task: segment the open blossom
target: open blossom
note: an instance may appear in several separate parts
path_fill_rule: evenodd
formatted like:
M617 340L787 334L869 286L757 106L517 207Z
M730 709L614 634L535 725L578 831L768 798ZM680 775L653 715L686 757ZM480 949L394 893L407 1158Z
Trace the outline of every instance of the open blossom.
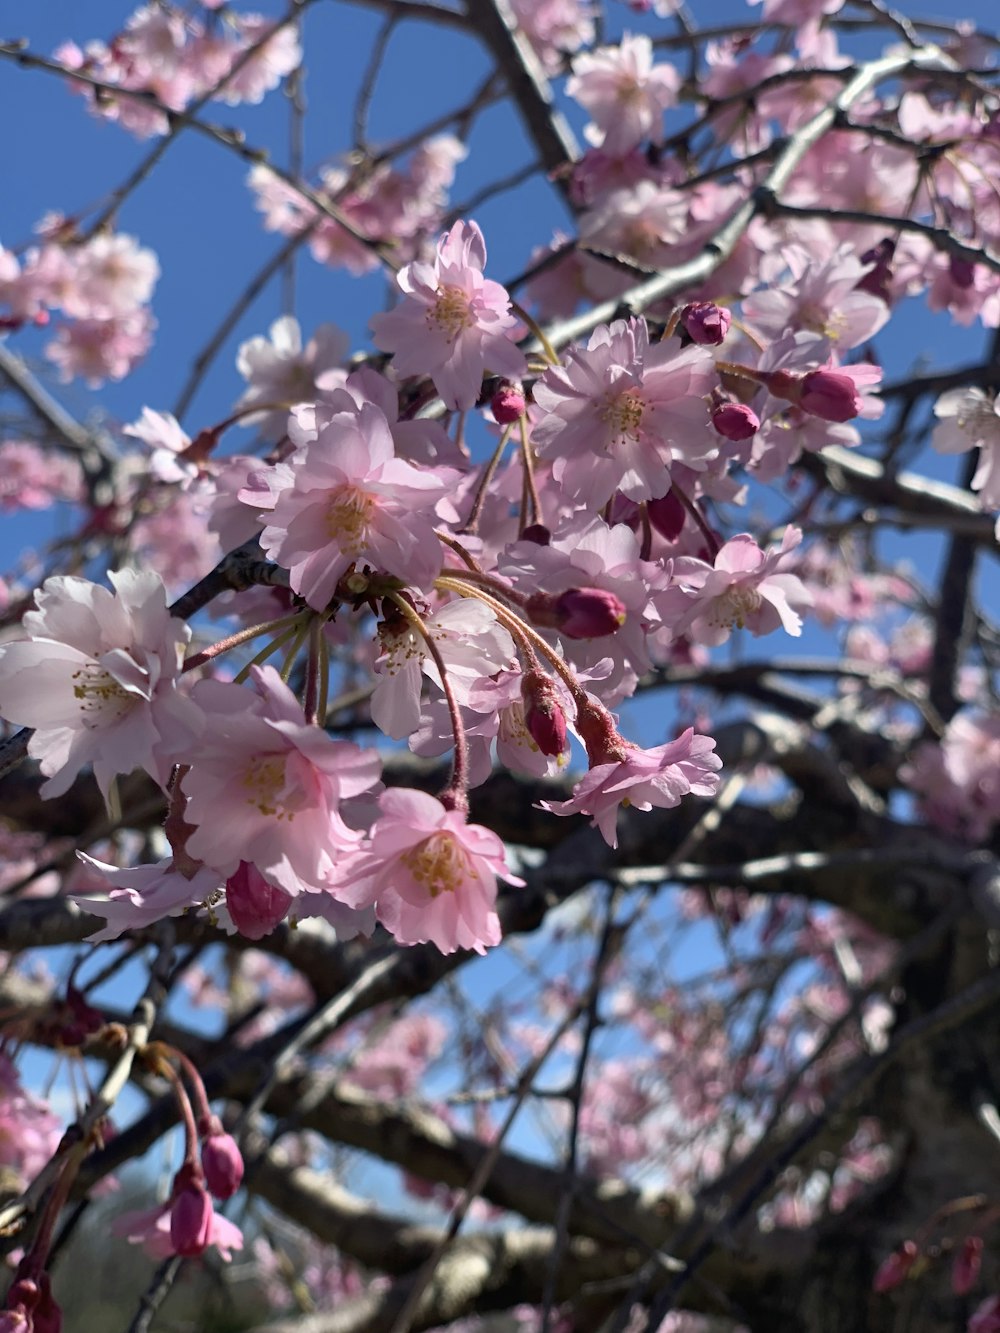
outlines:
M491 607L471 598L461 598L422 618L445 664L453 693L460 703L466 703L469 690L479 680L507 667L515 655L514 643L508 631L499 624ZM422 685L424 675L440 687L440 674L423 637L402 616L380 625L380 640L383 651L376 664L376 686L371 702L371 718L386 735L398 739L411 735L419 726Z
M133 1244L140 1244L148 1255L155 1259L162 1259L174 1254L198 1255L213 1246L225 1262L229 1262L233 1252L243 1249L243 1235L239 1228L212 1208L210 1200L206 1209L202 1200L183 1198L174 1224L175 1199L153 1208L126 1212L111 1221L111 1232ZM191 1231L194 1221L201 1221L196 1240Z
M446 407L467 410L476 404L485 372L520 380L525 368L525 358L511 338L518 322L510 312L510 299L503 286L482 276L487 256L484 238L476 222L458 221L438 243L435 263L413 263L403 268L396 279L405 297L394 310L373 316L370 322L376 346L394 355L394 367L400 376L430 374Z
M568 81L566 92L586 108L593 120L593 127L588 127L588 139L610 154L620 155L647 139L658 145L663 139L662 116L666 108L675 104L680 84L679 73L669 64L653 65L652 44L649 36L625 34L618 46L606 47L578 56L573 63L573 77Z
M194 691L206 714L201 743L182 782L188 801L184 819L196 828L187 841L186 851L230 879L244 861L253 864L269 882L294 897L307 890L322 890L338 856L356 847L361 837L343 821L341 802L371 789L379 777L379 756L348 742L332 741L321 728L307 724L297 699L270 667L252 669L253 689L214 681L202 681Z
M932 435L932 446L939 452L949 454L966 452L977 445L980 450L979 462L972 484L984 508L1000 509L1000 408L995 397L977 388L966 388L947 392L938 399L934 409L939 422Z
M800 579L795 574L780 572L788 557L801 541L801 530L789 526L779 548L761 549L749 534L739 534L721 547L712 565L693 557L679 557L674 561L671 587L653 599L665 623L676 636L684 635L707 646L716 646L726 641L734 628L746 628L757 637L781 626L793 637L801 634L802 621L795 608L809 607L812 598Z
M174 757L198 732L202 716L191 700L177 690L177 681L190 629L167 610L162 580L151 572L126 569L109 575L114 592L77 577L57 577L47 580L35 597L36 609L24 615L23 628L29 637L0 646L0 714L11 722L36 728L28 747L48 780L41 789L45 798L65 794L84 764L93 763L96 780L106 797L113 776L142 768L161 784L167 782Z
M441 569L441 553L432 518L434 505L447 492L447 479L395 458L392 437L384 415L367 402L358 412L338 412L318 432L315 441L296 453L290 464L273 469L274 485L266 490L247 488L239 497L247 503L274 510L260 540L268 555L290 571L291 587L318 611L328 604L340 579L355 563L391 574L410 586L427 588ZM267 488L267 473L260 479Z
M508 870L503 842L495 833L479 825L467 825L464 815L423 792L398 788L383 792L378 800L382 814L372 827L370 848L343 862L331 890L336 897L356 908L375 904L377 917L401 944L433 943L444 953L470 948L479 953L501 941L501 930L495 907L498 877L518 886L524 882Z
M249 386L237 404L242 409L259 403L268 409L241 418L243 424L256 424L267 439L278 440L284 434L290 409L294 404L314 400L318 395L317 378L339 367L347 352L348 342L346 336L332 325L321 325L304 348L299 324L293 316L283 316L270 325L269 337L257 336L240 345L236 367ZM287 404L276 409L273 404Z
M556 814L588 814L609 845L617 848L617 814L622 805L648 810L654 807L672 808L686 795L714 796L718 785L717 770L722 767L721 760L714 754L715 740L688 729L673 742L646 751L622 741L620 757L594 766L576 785L572 799L560 802L541 802L542 807Z
M190 908L199 907L219 889L221 881L218 872L203 866L192 875L186 874L175 866L171 857L154 864L123 868L104 863L78 851L77 856L82 863L111 885L106 899L95 899L83 894L73 894L74 898L84 910L104 918L107 924L89 937L93 943L119 938L126 930L144 928L168 917L180 915Z
M670 464L675 460L700 471L717 453L718 439L710 429L705 397L717 379L712 355L697 344L681 350L666 342L651 345L645 320L634 319L596 328L586 348L570 352L563 367L549 369L535 387L535 399L541 414L531 435L541 456L553 458L553 476L574 500L593 509L605 504L617 489L635 501L662 497L670 488Z

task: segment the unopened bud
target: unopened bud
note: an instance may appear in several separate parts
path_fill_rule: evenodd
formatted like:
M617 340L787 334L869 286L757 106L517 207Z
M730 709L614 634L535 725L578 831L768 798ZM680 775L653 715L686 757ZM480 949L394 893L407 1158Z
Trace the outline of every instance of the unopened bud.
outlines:
M212 1195L221 1201L227 1200L237 1192L243 1179L244 1163L238 1146L232 1136L224 1132L219 1121L214 1117L209 1132L202 1142L201 1159L207 1186Z
M647 513L653 528L668 541L673 542L678 538L685 525L686 511L683 504L671 489L665 496L647 502Z
M756 413L748 405L734 402L721 403L713 410L711 420L716 431L725 438L737 442L751 438L760 429L760 421Z
M968 261L956 256L952 256L949 261L949 275L953 284L960 289L964 290L972 287L975 280L975 266Z
M611 592L597 588L575 588L558 595L537 592L528 599L526 610L532 621L539 626L555 629L572 639L598 638L616 632L626 621L625 605Z
M873 1291L877 1293L888 1292L901 1284L906 1278L919 1256L919 1249L913 1240L905 1240L899 1248L885 1259L876 1271L873 1281Z
M496 422L501 426L515 423L524 414L526 403L525 396L521 385L506 380L493 394L490 401L490 408Z
M552 681L541 672L529 671L524 673L521 688L527 730L542 753L552 757L562 755L567 747L567 728L566 717Z
M810 372L803 376L800 387L798 403L803 410L824 420L840 423L845 422L856 416L860 410L862 401L854 381L848 374L834 370L821 369Z
M291 895L265 878L254 865L242 861L238 868L228 880L226 886L226 904L236 930L247 939L258 940L268 936L286 916L292 901Z
M713 346L721 344L726 338L732 323L732 317L729 310L709 302L695 302L685 306L681 312L680 322L693 342L700 345Z
M876 296L889 303L889 285L893 276L892 262L897 244L890 238L885 238L874 247L864 253L861 257L861 262L874 265L871 269L863 275L856 285L856 290L863 291Z
M526 526L520 534L520 539L532 542L541 546L548 546L551 541L551 530L544 525L536 523Z

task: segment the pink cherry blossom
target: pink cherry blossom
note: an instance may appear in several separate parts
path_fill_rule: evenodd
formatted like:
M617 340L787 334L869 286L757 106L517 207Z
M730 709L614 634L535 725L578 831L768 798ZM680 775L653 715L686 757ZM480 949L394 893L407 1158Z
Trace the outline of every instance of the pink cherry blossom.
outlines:
M317 379L338 367L347 354L347 337L332 325L320 325L304 349L298 321L292 316L283 316L271 325L268 338L257 336L240 345L236 367L249 386L237 404L242 410L257 404L287 404L286 408L275 408L241 417L244 425L256 424L264 438L277 441L285 433L290 408L297 403L314 400L317 396Z
M191 637L189 627L168 613L162 580L153 573L126 569L109 575L114 592L77 577L58 577L47 580L35 597L37 609L26 614L22 623L28 638L0 645L0 713L10 721L36 729L28 747L48 779L41 791L47 797L64 795L84 765L93 763L96 780L106 797L113 776L142 768L159 782L166 783L175 756L199 731L201 712L176 688L185 646Z
M573 63L573 77L568 81L566 91L589 111L594 125L588 129L588 138L609 154L622 154L648 138L655 144L662 142L662 112L676 102L680 81L679 73L669 64L653 65L652 44L648 36L625 34L619 46L606 47L578 56Z
M57 367L61 381L67 382L79 376L92 388L100 387L105 380L122 380L148 352L152 342L155 321L145 308L121 317L102 319L80 319L71 324L59 324L54 339L45 347L45 356Z
M611 848L617 847L617 814L623 803L642 811L657 807L672 808L686 795L714 796L718 785L717 770L721 768L721 760L714 754L715 740L688 729L674 741L646 751L622 741L620 757L593 767L576 785L572 799L559 802L540 802L543 808L560 815L581 813L590 815Z
M120 1214L111 1221L111 1233L132 1243L141 1245L147 1254L154 1259L163 1259L180 1252L175 1245L171 1223L173 1202L169 1200L163 1204L149 1209L135 1210ZM201 1253L208 1247L216 1247L223 1262L230 1262L233 1252L243 1249L243 1235L239 1228L225 1217L211 1209L202 1237L205 1243L195 1253ZM187 1239L187 1232L179 1238Z
M673 563L671 587L653 598L664 621L676 636L687 635L696 642L715 647L727 640L734 628L746 628L757 637L781 626L793 637L801 636L802 622L796 608L807 608L812 598L799 577L782 571L792 551L801 543L801 530L788 527L780 547L763 551L750 534L739 534L721 546L713 565L692 557L678 557Z
M520 29L526 34L548 73L555 74L560 72L566 55L590 44L594 37L594 7L590 0L512 0L511 7Z
M516 652L509 631L500 626L492 609L474 598L458 598L423 619L446 666L449 682L457 701L465 703L470 687L483 677L508 667ZM375 665L376 684L371 703L371 718L386 735L400 740L416 730L420 720L420 700L424 675L441 688L439 671L422 636L402 616L379 626L382 651Z
M221 881L218 872L203 866L188 875L178 868L170 857L150 865L122 868L102 862L82 852L77 852L78 859L101 879L112 885L105 899L96 899L77 891L72 896L83 909L106 920L107 925L89 937L93 942L117 939L128 929L142 929L168 917L178 916L190 908L198 908L217 895Z
M274 470L270 500L260 489L247 488L239 497L247 503L274 510L260 541L268 555L290 571L292 588L318 611L328 604L341 577L356 563L392 574L411 586L427 588L441 569L441 554L432 519L426 514L447 490L447 480L395 457L388 424L378 408L366 403L359 411L336 413L318 433L316 440L293 456L291 465Z
M525 370L524 356L511 339L517 327L506 290L497 282L483 278L487 247L477 223L458 221L438 243L434 264L414 263L402 268L396 279L405 297L394 310L373 316L370 322L376 346L393 354L396 372L402 376L430 374L447 408L467 410L476 404L485 372L519 379Z
M464 815L423 792L397 788L383 792L378 801L382 814L372 827L370 848L349 859L340 867L331 891L354 908L375 903L378 918L401 944L434 943L444 954L468 948L480 953L501 941L500 924L495 909L498 876L517 886L524 883L508 869L504 845L497 835L483 826L466 824Z
M973 489L978 491L981 504L988 509L1000 509L1000 410L997 399L976 387L948 391L937 400L934 410L940 424L934 428L932 446L939 452L948 454L965 452L974 447L980 448L979 463L972 482Z
M531 435L541 456L553 458L553 476L574 500L591 508L600 508L618 488L629 499L640 500L660 497L670 489L670 463L675 459L700 470L717 454L718 438L708 428L708 413L704 397L717 380L713 358L705 348L694 345L682 350L666 341L651 346L645 321L634 319L597 328L586 349L569 352L564 367L548 370L534 388L540 415Z
M253 668L253 689L214 681L200 682L194 693L205 712L205 725L182 786L188 799L185 820L195 826L185 849L229 879L244 861L252 863L266 879L294 897L306 890L322 890L339 856L357 846L360 836L344 822L340 802L369 790L378 780L380 763L376 754L346 742L333 741L320 728L307 724L298 701L272 668Z
M0 443L0 509L9 510L20 508L39 509L46 508L58 501L78 502L82 496L82 473L76 458L43 448L31 441L10 439Z

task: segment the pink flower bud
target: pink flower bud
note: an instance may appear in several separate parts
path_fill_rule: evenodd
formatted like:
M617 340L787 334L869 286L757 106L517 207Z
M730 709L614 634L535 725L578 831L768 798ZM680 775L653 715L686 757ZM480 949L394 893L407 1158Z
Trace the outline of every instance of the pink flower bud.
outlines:
M694 302L683 307L680 318L682 325L693 342L700 345L720 345L725 339L731 326L732 318L730 311L711 302Z
M239 1188L244 1174L244 1163L238 1145L230 1134L223 1132L216 1119L214 1128L203 1140L201 1148L201 1159L207 1185L210 1192L217 1200L224 1201L233 1196Z
M565 715L553 684L543 673L528 670L523 676L521 688L525 709L525 720L528 731L542 753L548 756L557 756L563 754L567 747L567 727Z
M226 903L234 925L241 935L252 940L259 940L269 935L287 914L292 898L285 890L271 883L251 864L243 861L229 879L226 886Z
M861 397L852 378L837 370L810 370L808 375L803 375L799 391L799 405L804 412L810 412L815 417L821 417L825 421L849 421L861 411Z
M647 502L648 517L654 529L670 542L675 541L683 529L686 519L686 510L672 490L664 496Z
M746 404L731 402L721 404L714 409L711 419L714 427L719 434L732 441L743 441L752 437L760 429L760 421L756 413Z
M873 1291L877 1293L887 1292L902 1284L919 1256L919 1249L913 1240L905 1240L899 1248L885 1259L876 1271L873 1281Z
M491 411L496 422L501 425L516 423L525 411L526 402L523 390L520 385L513 382L505 381L493 394L490 403Z
M576 639L598 638L615 632L625 623L626 615L625 607L618 597L606 590L594 588L570 589L558 597L555 603L556 627L569 638Z
M952 1289L956 1295L966 1295L974 1286L981 1267L984 1241L978 1236L967 1236L964 1241L954 1260L951 1277Z
M170 1236L175 1253L183 1257L196 1257L202 1254L210 1243L213 1214L211 1199L200 1181L193 1180L175 1192L172 1203L170 1217Z

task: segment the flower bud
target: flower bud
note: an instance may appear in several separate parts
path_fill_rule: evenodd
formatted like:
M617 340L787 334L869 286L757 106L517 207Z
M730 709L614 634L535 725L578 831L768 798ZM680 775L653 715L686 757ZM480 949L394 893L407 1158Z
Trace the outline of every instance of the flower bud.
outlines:
M732 318L730 311L711 302L695 302L685 306L681 312L680 321L691 340L698 345L714 346L722 343L727 335L731 326Z
M526 607L529 616L535 624L557 630L572 639L598 638L615 632L625 623L626 613L624 605L612 592L597 588L575 588L558 595L538 593L529 597Z
M966 1295L974 1286L981 1267L984 1241L978 1236L967 1236L964 1241L954 1260L951 1277L952 1289L956 1295Z
M861 263L874 265L858 281L855 289L877 296L889 304L889 285L893 276L892 262L897 244L890 238L885 238L874 247L865 252L861 257Z
M548 546L551 541L551 532L549 528L542 524L530 524L520 534L520 539L532 542L541 546Z
M213 1215L213 1205L201 1181L192 1180L181 1188L174 1193L170 1215L170 1238L176 1255L189 1258L201 1255L209 1245Z
M899 1248L885 1259L876 1271L873 1281L873 1292L882 1293L892 1290L903 1282L919 1256L919 1249L913 1240L905 1240Z
M968 261L956 256L952 256L949 261L949 275L952 282L957 288L964 290L973 286L975 279L975 266Z
M669 542L676 541L684 527L686 519L686 511L683 504L671 489L665 496L647 502L647 513L653 528Z
M207 1186L210 1192L217 1200L224 1201L233 1196L239 1188L244 1174L244 1163L238 1145L232 1136L225 1132L217 1119L213 1117L212 1125L201 1146L201 1160Z
M732 441L744 441L752 437L760 428L760 421L756 413L747 405L735 402L729 402L718 405L711 414L712 425L721 436Z
M566 717L552 681L540 671L526 671L523 676L521 689L525 712L525 723L528 731L542 754L552 757L562 755L567 747L567 728Z
M821 369L810 372L803 376L799 389L798 404L806 412L831 422L846 422L858 414L862 401L853 379L847 374L833 370Z
M514 382L504 381L493 394L490 401L490 408L496 422L501 426L516 423L524 413L526 404L525 396L522 387Z
M254 865L241 861L239 867L228 880L226 886L226 904L234 925L239 933L247 939L258 940L268 936L287 915L292 899L286 891L267 880Z

